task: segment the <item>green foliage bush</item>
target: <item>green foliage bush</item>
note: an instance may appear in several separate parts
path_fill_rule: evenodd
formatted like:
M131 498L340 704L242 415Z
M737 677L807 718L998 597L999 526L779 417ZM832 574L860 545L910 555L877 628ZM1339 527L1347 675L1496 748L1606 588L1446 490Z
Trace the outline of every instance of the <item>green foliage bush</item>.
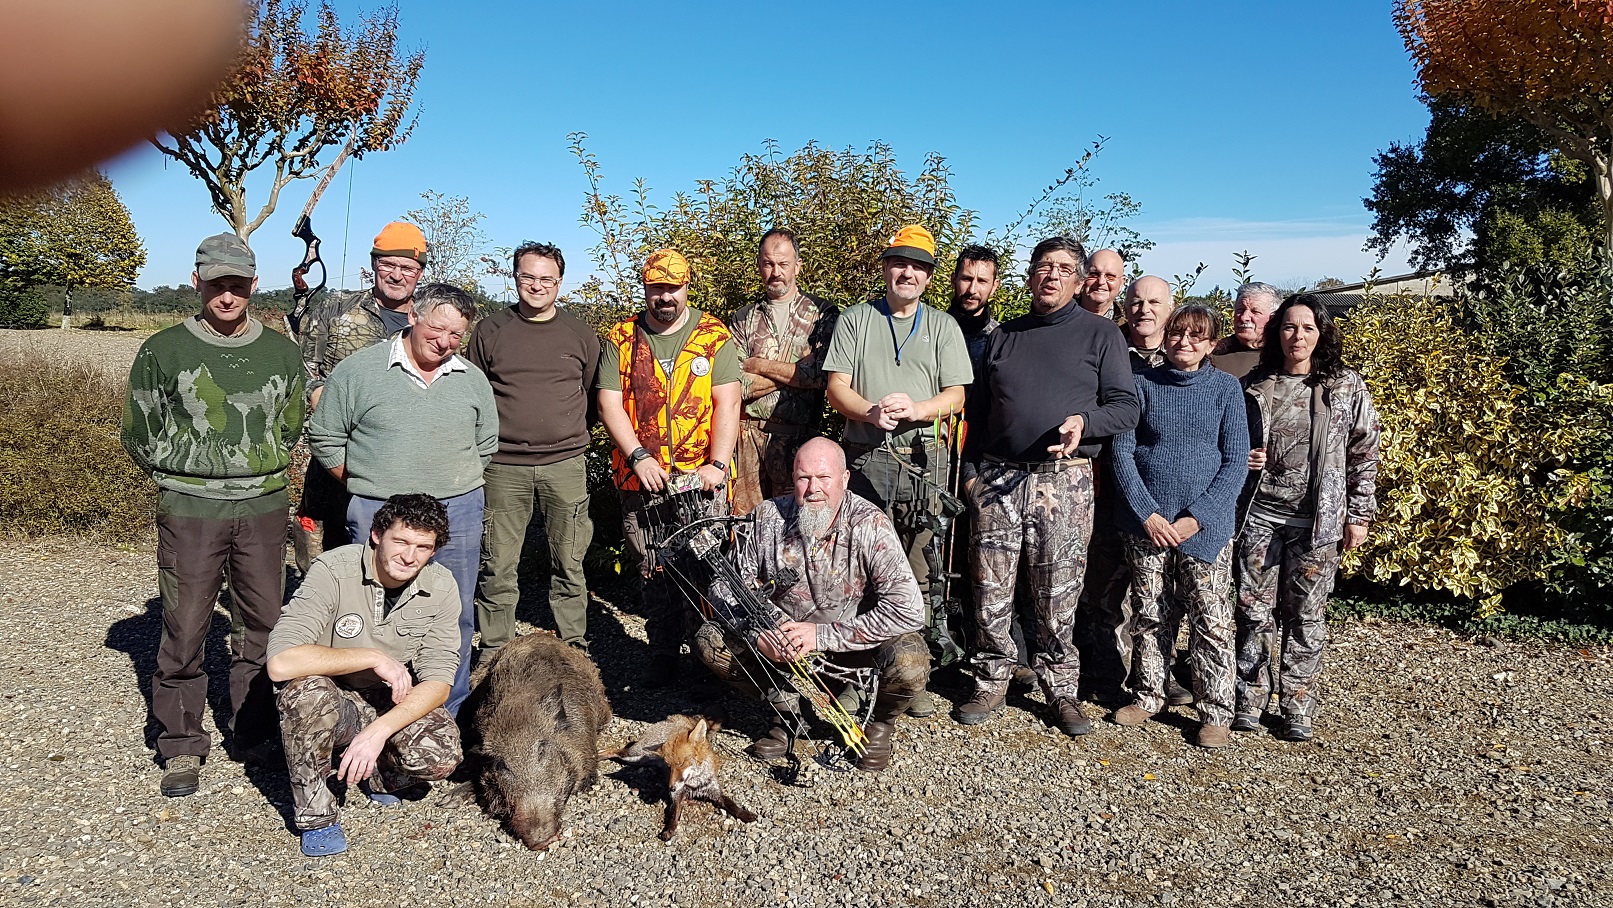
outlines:
M125 384L90 365L65 363L38 355L23 355L0 364L0 524L8 536L33 536L68 533L115 539L131 539L149 533L154 521L155 488L122 448L118 437Z
M33 288L18 285L0 278L0 328L26 328L44 325L50 309L48 302Z
M1522 581L1543 579L1552 553L1563 544L1565 534L1552 518L1555 485L1579 437L1572 427L1560 425L1523 399L1523 390L1510 382L1500 359L1486 354L1467 338L1435 298L1394 297L1377 299L1352 311L1345 327L1346 358L1365 378L1383 424L1378 484L1379 515L1366 546L1347 556L1346 567L1380 583L1397 582L1418 591L1439 589L1470 600L1484 600L1479 614L1499 610L1501 591Z
M1379 478L1380 516L1366 547L1346 558L1346 568L1376 582L1398 584L1422 594L1440 590L1468 604L1466 619L1479 626L1516 625L1529 633L1546 634L1552 621L1613 628L1613 416L1609 273L1601 266L1577 273L1542 269L1506 269L1482 275L1454 298L1378 298L1353 311L1345 324L1347 359L1361 369L1385 424Z

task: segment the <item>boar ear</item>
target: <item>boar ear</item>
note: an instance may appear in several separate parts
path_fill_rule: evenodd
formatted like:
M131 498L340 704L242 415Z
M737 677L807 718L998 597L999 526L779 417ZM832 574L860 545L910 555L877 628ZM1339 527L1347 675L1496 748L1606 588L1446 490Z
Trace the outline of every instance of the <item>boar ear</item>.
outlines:
M698 743L705 743L708 731L708 723L706 719L700 718L690 733L690 741Z

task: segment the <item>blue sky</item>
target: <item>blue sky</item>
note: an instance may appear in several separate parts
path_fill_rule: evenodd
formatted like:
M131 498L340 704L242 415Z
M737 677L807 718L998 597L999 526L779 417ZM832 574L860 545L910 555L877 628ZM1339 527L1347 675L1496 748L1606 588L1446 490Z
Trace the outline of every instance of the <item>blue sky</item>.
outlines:
M494 246L536 238L560 244L570 260L569 278L586 273L594 236L577 222L586 179L567 147L567 133L585 131L610 189L626 195L635 177L645 178L656 201L723 174L770 137L788 152L811 140L836 148L888 141L906 170L916 171L931 150L947 157L958 197L987 227L1007 222L1102 134L1110 141L1092 164L1097 193L1127 192L1144 206L1133 226L1159 244L1140 260L1144 271L1169 276L1209 263L1199 288L1231 283L1232 252L1249 250L1257 277L1289 285L1331 276L1354 281L1375 263L1361 248L1371 219L1360 201L1370 190L1373 154L1391 142L1417 139L1428 122L1387 3L929 3L909 7L831 2L811 4L522 3L400 4L401 44L428 51L417 99L420 123L406 145L346 167L313 216L334 278L341 267L344 228L350 287L380 226L419 204L423 189L468 197ZM226 228L201 186L182 167L144 146L106 165L149 249L141 287L187 282L199 238ZM307 180L287 187L272 218L252 238L265 288L286 286L302 245L288 234L313 185ZM1387 274L1407 269L1398 253L1381 264ZM360 5L336 0L337 9L351 22ZM249 199L260 204L267 187L252 183Z

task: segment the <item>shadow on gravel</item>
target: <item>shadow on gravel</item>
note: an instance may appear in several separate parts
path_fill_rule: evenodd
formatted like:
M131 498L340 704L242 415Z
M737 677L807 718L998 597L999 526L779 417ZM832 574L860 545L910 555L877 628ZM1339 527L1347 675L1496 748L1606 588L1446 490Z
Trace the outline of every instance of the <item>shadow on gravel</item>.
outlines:
M145 612L116 622L109 628L105 641L106 647L126 654L130 660L135 682L145 702L147 717L143 731L144 741L156 760L155 750L160 728L151 712L153 678L162 629L162 600L157 596L144 602ZM216 611L212 614L203 669L208 678L208 701L215 727L221 731L228 744L230 711L228 677L231 660L229 650L230 620L224 615Z

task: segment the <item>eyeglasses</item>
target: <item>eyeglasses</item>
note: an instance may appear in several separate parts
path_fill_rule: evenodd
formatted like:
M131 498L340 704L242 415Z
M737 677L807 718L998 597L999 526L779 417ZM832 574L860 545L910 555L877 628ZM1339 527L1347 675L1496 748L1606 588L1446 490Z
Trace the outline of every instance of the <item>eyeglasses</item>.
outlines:
M559 278L547 276L538 276L521 273L515 276L516 281L520 284L528 286L540 286L546 289L552 289L559 286L561 282Z
M1078 272L1074 267L1068 264L1043 261L1031 267L1032 273L1040 275L1049 275L1056 273L1064 277L1072 277Z
M375 262L376 271L408 277L418 276L424 269L418 266L409 265L386 262Z
M1181 330L1173 330L1166 332L1165 337L1167 341L1177 341L1186 340L1192 343L1202 343L1211 340L1209 336L1197 333L1189 332Z

